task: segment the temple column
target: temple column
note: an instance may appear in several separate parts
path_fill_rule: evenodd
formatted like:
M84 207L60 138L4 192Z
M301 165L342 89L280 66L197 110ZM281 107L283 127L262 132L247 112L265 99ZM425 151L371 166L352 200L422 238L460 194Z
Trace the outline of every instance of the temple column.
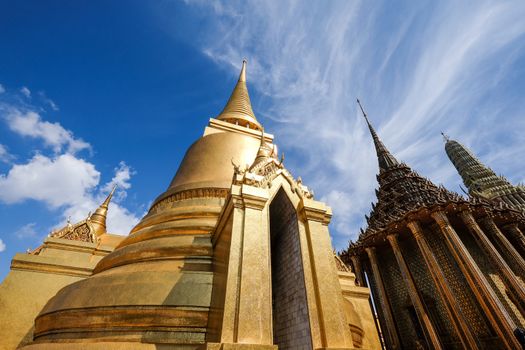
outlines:
M240 282L240 268L242 256L242 240L244 233L244 204L241 197L233 193L232 198L233 207L232 212L232 230L229 257L229 261L228 270L226 274L226 285L223 316L220 338L220 343L234 343L237 339L238 320L237 316L238 312L238 301Z
M439 341L439 337L433 326L424 306L423 302L415 284L415 282L412 276L400 249L397 234L389 234L387 238L392 248L402 275L407 287L411 301L416 311L416 313L420 323L425 330L425 335L427 338L427 343L435 349L443 349Z
M481 220L490 235L494 237L501 250L504 255L507 255L509 262L517 276L518 276L525 280L525 261L522 256L518 253L514 247L503 234L497 226L494 221L491 217L487 215Z
M475 237L481 247L494 265L495 265L502 275L506 286L508 290L513 296L514 301L522 314L525 315L524 311L525 293L525 287L518 279L506 262L501 256L497 250L479 226L472 215L469 211L463 210L459 215L469 230Z
M523 254L525 254L525 237L524 233L520 230L517 223L513 223L503 226L503 227L512 239L514 239L517 244L520 248Z
M477 300L503 344L509 349L517 349L521 346L515 337L512 331L517 327L506 311L485 277L464 245L457 233L451 225L444 211L435 211L431 215L438 225L445 238L448 248L462 272L474 294Z
M384 333L388 335L390 341L389 342L393 349L401 349L401 344L397 333L391 308L386 291L377 262L376 251L375 247L367 247L366 251L369 257L372 269L372 273L376 284L377 285L379 301L385 319L386 327L387 328Z
M366 286L366 282L364 276L361 264L359 257L354 255L349 258L351 259L354 269L354 273L356 277L356 284L360 286Z
M420 224L416 221L410 221L407 225L415 238L429 272L432 278L440 299L445 307L454 327L457 336L461 341L464 348L473 349L480 349L464 318L459 305L446 281L444 274L438 262L428 244L423 234Z
M321 344L316 348L333 349L352 348L353 342L343 308L343 298L332 248L328 227L331 217L331 210L324 204L304 197L299 204L298 212L302 216L307 240L307 248L309 252L312 278L315 288L311 295L315 296L318 318Z
M252 188L243 188L243 198L245 207L244 220L244 233L242 245L241 277L239 293L238 324L237 343L273 345L272 313L270 257L270 241L268 219L268 214L266 206L267 197L261 193L246 193ZM254 312L254 305L258 305L257 312Z

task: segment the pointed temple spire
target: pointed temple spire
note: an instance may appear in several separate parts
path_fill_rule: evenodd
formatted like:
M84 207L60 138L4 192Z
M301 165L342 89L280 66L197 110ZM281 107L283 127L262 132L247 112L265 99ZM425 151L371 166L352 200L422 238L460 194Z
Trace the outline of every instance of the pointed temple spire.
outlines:
M399 164L395 157L391 154L381 141L378 136L368 119L367 115L362 106L359 99L356 100L362 112L368 126L373 139L377 154L380 171L384 171L391 167Z
M260 164L265 163L271 158L278 160L276 146L272 144L267 143L264 136L264 127L261 131L261 140L258 152L255 159L253 163L250 167L250 171L251 170L258 168Z
M217 118L217 119L225 121L258 130L262 129L261 125L257 120L253 112L247 87L246 82L246 67L247 61L243 60L242 68L239 77L238 81L226 105L223 110Z
M525 210L525 190L521 187L512 185L506 178L497 175L493 170L486 166L469 150L457 141L447 138L445 145L445 149L449 158L457 170L469 192L470 196L471 195L493 200L494 199L502 201L514 208L521 210Z
M91 224L92 224L94 229L97 236L99 236L106 232L106 221L108 209L111 200L116 189L116 185L114 185L110 193L104 201L96 210L90 217Z

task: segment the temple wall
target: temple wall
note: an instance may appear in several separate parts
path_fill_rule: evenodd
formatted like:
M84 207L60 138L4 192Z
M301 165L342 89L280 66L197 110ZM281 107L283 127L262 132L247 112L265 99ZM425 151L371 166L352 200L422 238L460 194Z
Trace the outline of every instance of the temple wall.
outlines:
M467 228L465 227L458 227L457 231L468 250L471 255L491 286L500 301L509 315L518 326L523 327L525 326L525 320L514 303L512 302L507 293L505 284L500 273L477 243L470 233L466 232Z
M461 341L456 337L453 325L435 287L434 283L416 243L414 239L409 238L402 241L401 245L403 250L403 256L404 256L426 309L432 323L438 334L443 347L447 349L462 349Z
M390 341L389 332L388 326L386 322L385 317L379 298L380 298L378 286L374 276L372 272L372 268L368 260L362 261L362 266L367 275L367 279L371 295L374 301L376 309L379 326L381 330L381 335L384 343L387 349L393 347Z
M355 348L359 348L375 350L381 349L381 345L370 302L370 289L355 285L355 275L351 272L346 272L338 271L339 279L344 299L352 306L349 308L347 307L345 311L347 319L352 335L353 344Z
M405 282L402 276L392 250L389 245L378 250L378 255L381 255L381 261L380 270L385 286L387 286L386 291L391 304L395 322L400 340L404 349L416 349L416 342L418 338L422 338L424 336L415 329L419 326L416 319L414 323L415 314L411 312L412 306Z
M23 253L16 254L12 261L11 270L5 279L0 285L0 349L14 349L33 341L34 320L51 297L64 287L89 276L100 259L114 249L114 246L104 245L49 237L44 241L44 245L38 255ZM113 242L119 242L125 237L111 235L104 236L114 236Z
M485 315L476 300L474 295L458 265L454 260L445 243L442 238L441 233L436 225L433 225L426 229L424 233L427 240L444 274L446 280L454 296L458 302L462 313L468 324L471 331L475 337L479 338L481 343L488 348L500 349L501 347Z

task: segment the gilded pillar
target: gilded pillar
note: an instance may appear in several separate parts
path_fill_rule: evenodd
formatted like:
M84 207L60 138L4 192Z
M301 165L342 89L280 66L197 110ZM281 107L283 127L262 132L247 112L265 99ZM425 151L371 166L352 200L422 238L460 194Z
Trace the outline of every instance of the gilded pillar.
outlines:
M412 276L400 249L397 234L389 234L387 238L392 248L402 275L407 287L411 301L415 309L419 321L425 331L425 336L427 339L427 343L435 349L442 349L437 332L432 324L420 295L415 284L415 282Z
M243 186L244 216L244 221L242 243L242 254L240 272L240 279L237 322L237 343L264 345L273 345L271 286L270 235L269 234L268 215L266 203L268 199L267 193L263 193L260 189Z
M489 234L493 236L500 248L502 253L508 257L510 265L511 265L515 273L520 277L525 280L525 261L522 256L518 253L514 247L503 234L497 226L491 216L486 215L482 220L482 222L486 228Z
M356 281L357 285L362 286L366 286L366 283L363 272L361 262L358 256L353 255L350 258L352 262L354 268L354 272L356 279Z
M525 237L524 233L520 230L517 223L513 223L503 226L503 227L510 237L515 241L517 245L520 249L522 254L525 254Z
M461 270L474 294L477 300L503 344L509 349L517 349L521 346L512 332L517 327L506 311L498 298L458 235L450 223L444 211L436 211L430 214L439 226L440 230L444 236L449 250Z
M490 260L497 268L501 274L505 283L507 290L513 295L513 299L519 308L521 313L525 315L524 311L525 293L525 287L518 279L506 262L499 253L492 243L481 229L470 212L468 211L461 211L459 215L471 233L475 236L477 241Z
M323 203L303 198L301 212L304 220L309 252L312 277L315 287L315 293L321 339L321 348L349 348L353 346L351 335L343 309L343 299L334 258L328 227L331 216L330 210Z
M375 247L367 247L366 251L369 257L372 269L372 272L378 291L379 302L381 306L385 320L386 326L387 326L385 332L388 336L390 341L389 342L393 349L401 349L401 344L398 337L395 324L393 315L386 291L377 262L376 251Z
M480 349L464 318L459 305L447 282L439 264L428 244L423 234L421 227L417 221L410 221L407 225L415 238L429 272L432 278L439 296L452 322L457 336L461 341L464 348L469 349Z
M241 197L234 193L236 188L234 187L232 195L232 201L233 205L232 214L232 233L228 259L229 263L228 266L224 305L222 325L220 339L220 343L235 343L237 339L238 317L238 302L240 283L240 271L242 256L242 240L244 233L244 204Z

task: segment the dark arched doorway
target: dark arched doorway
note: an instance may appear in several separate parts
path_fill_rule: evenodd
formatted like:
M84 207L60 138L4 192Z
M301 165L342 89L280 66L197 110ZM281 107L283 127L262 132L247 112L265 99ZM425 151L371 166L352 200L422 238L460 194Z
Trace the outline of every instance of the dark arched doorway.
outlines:
M285 191L281 188L270 205L271 262L272 280L273 333L274 342L280 350L293 349L312 349L311 335L305 286L303 266L299 236L299 231L297 214Z

